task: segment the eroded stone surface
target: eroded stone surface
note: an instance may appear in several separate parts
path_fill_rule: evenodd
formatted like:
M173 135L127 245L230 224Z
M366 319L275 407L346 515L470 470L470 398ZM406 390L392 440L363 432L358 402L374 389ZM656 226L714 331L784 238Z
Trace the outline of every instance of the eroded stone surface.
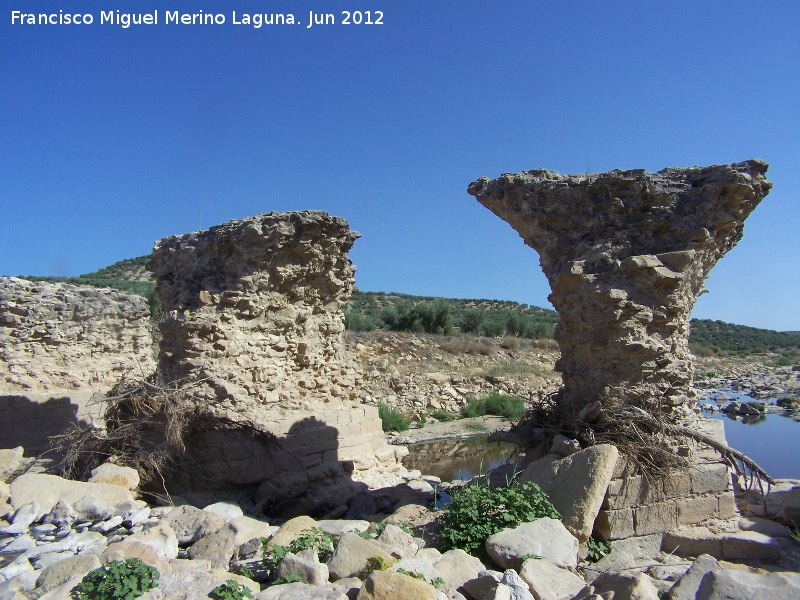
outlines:
M192 388L192 397L213 415L243 425L244 434L230 430L204 433L194 456L209 476L233 484L263 483L257 499L267 511L283 500L292 506L274 508L282 514L313 509L294 500L307 490L333 481L383 476L395 484L401 450L386 446L375 407L361 405L355 386L360 377L344 355L342 307L352 291L355 271L347 255L359 234L350 230L345 220L316 210L292 213L269 213L218 225L206 231L167 237L156 243L148 267L154 274L166 317L161 323L159 370L165 378ZM305 498L321 512L329 511L348 501L359 489L338 487L325 497ZM346 476L341 461L352 461L354 470Z
M756 159L730 165L665 169L656 173L635 170L586 175L564 175L541 169L506 175L492 181L484 177L470 184L468 192L498 216L507 221L540 256L540 263L553 291L549 298L561 317L554 334L562 353L556 365L564 384L559 401L563 407L576 412L589 403L599 399L606 404L629 404L656 409L684 406L690 394L692 367L688 346L689 316L709 271L741 238L744 220L772 188L765 178L767 164Z

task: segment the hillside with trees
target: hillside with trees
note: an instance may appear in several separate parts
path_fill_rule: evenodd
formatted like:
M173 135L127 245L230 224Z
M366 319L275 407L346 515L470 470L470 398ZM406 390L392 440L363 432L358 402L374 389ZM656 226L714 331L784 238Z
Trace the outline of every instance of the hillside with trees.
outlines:
M552 310L515 302L486 299L453 299L393 293L355 291L344 308L346 328L352 331L400 331L446 335L462 334L487 337L510 336L533 339L552 338L554 325L558 322L558 314ZM704 319L691 319L690 348L697 356L742 356L768 352L780 354L779 362L793 364L800 359L800 332L781 332ZM130 293L147 297L154 315L160 310L155 285L145 267L149 255L120 261L94 272L73 277L43 277L25 276L26 279L115 288Z

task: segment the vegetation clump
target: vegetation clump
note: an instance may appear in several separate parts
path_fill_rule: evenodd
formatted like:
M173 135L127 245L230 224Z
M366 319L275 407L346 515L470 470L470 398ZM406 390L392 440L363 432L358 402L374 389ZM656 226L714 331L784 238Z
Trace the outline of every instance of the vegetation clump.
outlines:
M379 416L382 423L382 428L384 432L394 431L401 432L409 429L411 423L411 419L407 418L403 414L387 404L381 403L378 406Z
M91 571L82 579L75 589L79 598L90 600L132 600L144 594L151 589L158 586L159 574L158 570L137 558L130 558L123 561L111 561L107 565Z
M450 490L451 502L445 506L439 519L442 527L440 533L443 549L461 549L471 554L483 554L484 545L487 538L505 528L510 528L545 517L560 519L561 517L546 494L535 483L529 482L502 487L491 488L485 481Z
M315 527L302 534L287 546L277 545L269 547L267 538L261 538L262 546L262 566L273 578L280 562L290 553L295 554L308 549L316 550L320 562L325 562L332 556L334 549L334 538L330 535Z
M248 587L239 583L233 579L228 579L226 582L215 588L209 593L209 597L215 600L243 600L246 598L252 598L252 592Z
M486 396L470 400L469 403L461 408L461 415L465 418L493 415L500 416L509 420L517 420L521 418L525 411L525 401L518 397L497 392L492 392Z

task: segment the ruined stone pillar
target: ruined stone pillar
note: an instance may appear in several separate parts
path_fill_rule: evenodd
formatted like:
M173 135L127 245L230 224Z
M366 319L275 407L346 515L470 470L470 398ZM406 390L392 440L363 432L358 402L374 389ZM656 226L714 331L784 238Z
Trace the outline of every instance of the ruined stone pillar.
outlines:
M233 485L261 483L259 500L284 501L301 495L315 486L359 480L371 483L393 481L400 472L399 458L408 450L386 445L376 407L361 405L355 388L360 376L345 358L343 305L353 291L355 269L347 255L359 234L350 230L346 220L317 211L264 214L215 226L206 231L167 237L156 243L148 267L156 277L159 296L166 314L161 323L159 371L167 380L177 381L206 412L247 426L239 431L207 431L190 450L208 477ZM355 486L329 494L327 500L346 503Z
M156 243L148 268L154 273L166 318L159 324L163 337L160 348L159 369L168 379L187 378L199 383L195 393L215 406L245 412L262 404L280 413L306 409L334 398L349 401L356 373L343 362L344 317L340 309L352 293L355 270L347 254L360 234L350 230L346 220L318 211L264 214L215 226L206 231L167 237Z
M742 237L744 220L772 188L765 178L767 164L757 159L729 165L687 168L668 168L656 173L634 170L582 175L565 175L541 169L503 175L496 179L481 178L469 185L468 192L518 232L526 244L540 253L540 263L552 289L549 298L561 317L554 334L562 352L556 368L562 374L563 388L559 395L560 406L573 413L597 399L608 405L627 403L663 413L684 406L691 393L692 364L688 346L689 317L710 270Z

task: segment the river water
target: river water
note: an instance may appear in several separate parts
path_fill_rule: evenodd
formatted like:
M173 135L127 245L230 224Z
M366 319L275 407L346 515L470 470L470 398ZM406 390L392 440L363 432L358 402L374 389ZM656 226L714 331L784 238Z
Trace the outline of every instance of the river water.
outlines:
M417 443L409 446L409 455L403 459L403 465L409 469L418 469L425 475L435 475L443 481L469 480L478 475L513 461L513 455L517 446L502 442L488 442L486 434L467 438L453 439Z

